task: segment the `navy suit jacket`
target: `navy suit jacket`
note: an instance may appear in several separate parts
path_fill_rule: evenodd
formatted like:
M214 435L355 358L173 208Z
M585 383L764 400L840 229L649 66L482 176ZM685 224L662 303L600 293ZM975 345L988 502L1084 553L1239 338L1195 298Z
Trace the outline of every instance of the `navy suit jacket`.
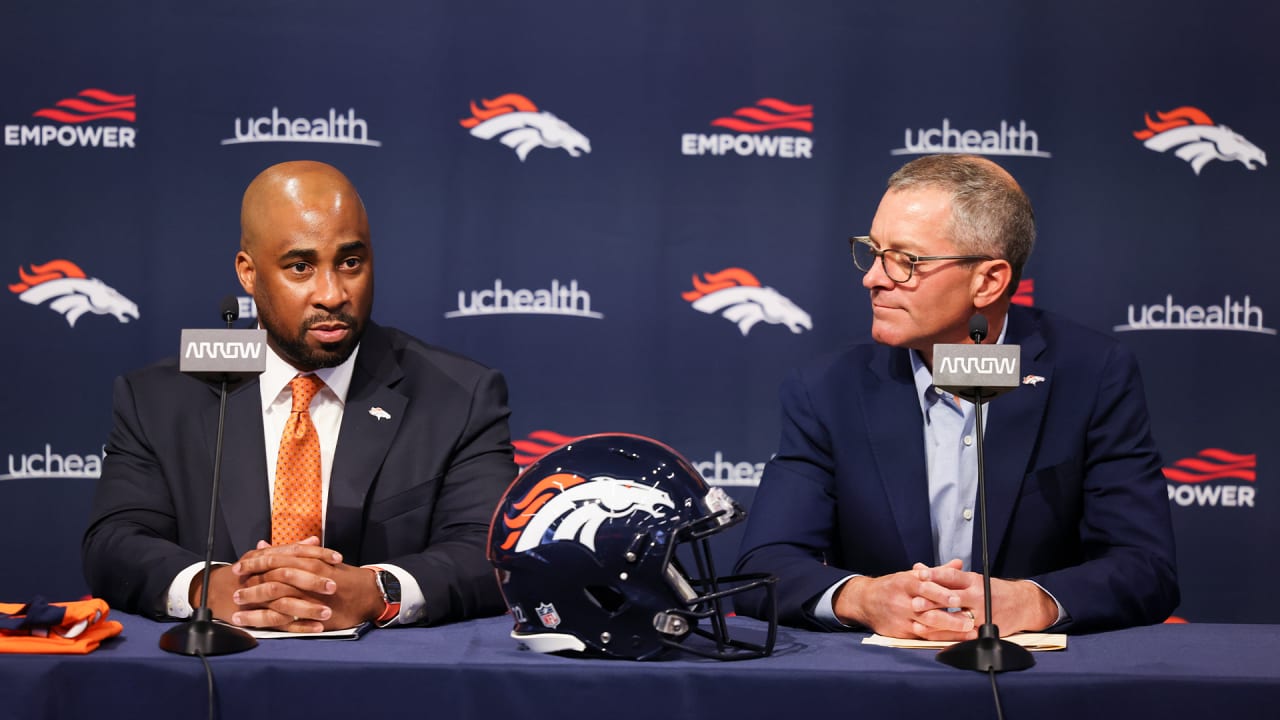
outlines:
M509 436L506 386L500 374L465 358L425 344L397 330L370 324L363 336L348 393L331 472L325 527L325 545L342 553L347 564L394 563L415 576L425 597L425 622L433 623L501 612L505 608L485 553L488 526L495 506L516 472ZM219 401L218 387L179 373L174 359L117 378L114 389L114 423L82 548L85 574L92 592L121 610L163 618L169 584L182 569L204 559ZM237 385L229 394L213 559L231 563L271 534L264 431L257 378Z
M1012 306L1005 343L1021 345L1021 373L1044 378L991 401L986 407L985 468L992 576L1034 580L1056 597L1070 616L1060 631L1082 632L1164 621L1179 603L1172 526L1161 462L1152 438L1141 379L1134 356L1113 339L1039 310ZM780 449L766 467L748 519L738 570L776 574L780 621L813 627L812 604L825 590L850 573L877 576L909 569L916 561L932 566L950 559L933 557L922 415L907 350L868 342L824 358L791 375L780 389L783 413ZM737 601L739 612L760 616L763 597ZM973 569L981 571L979 523L974 517Z

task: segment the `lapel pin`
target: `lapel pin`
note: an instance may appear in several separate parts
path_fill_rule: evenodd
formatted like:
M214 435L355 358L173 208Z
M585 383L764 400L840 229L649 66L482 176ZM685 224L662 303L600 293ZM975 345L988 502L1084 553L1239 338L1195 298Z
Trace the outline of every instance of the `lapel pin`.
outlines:
M391 420L391 415L380 407L370 407L368 412L372 416L376 418L380 421L385 420Z
M1045 378L1041 376L1032 374L1027 374L1022 380L1022 384L1027 385L1035 385L1045 381Z

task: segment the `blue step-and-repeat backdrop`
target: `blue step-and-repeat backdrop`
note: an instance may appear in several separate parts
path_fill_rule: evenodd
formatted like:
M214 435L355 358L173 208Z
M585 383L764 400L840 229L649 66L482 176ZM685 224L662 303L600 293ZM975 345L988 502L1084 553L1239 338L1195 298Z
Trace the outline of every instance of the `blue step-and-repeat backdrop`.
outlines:
M584 2L260 1L203 3L10 0L0 10L0 316L3 320L0 464L0 600L82 595L78 548L109 427L112 377L176 352L180 328L216 326L219 299L241 291L233 275L241 191L260 169L281 160L322 159L351 176L368 206L377 253L377 319L501 369L510 381L513 437L522 464L568 437L607 430L652 435L682 451L710 481L748 504L778 436L777 385L788 368L867 334L870 314L845 238L866 232L889 173L918 154L963 151L991 156L1020 179L1036 207L1041 235L1016 301L1054 309L1116 337L1140 356L1176 529L1184 602L1177 615L1193 622L1280 622L1273 554L1280 536L1280 282L1280 172L1266 157L1280 149L1280 5L1249 0L1042 3L1019 0ZM725 565L736 552L736 534L718 549Z

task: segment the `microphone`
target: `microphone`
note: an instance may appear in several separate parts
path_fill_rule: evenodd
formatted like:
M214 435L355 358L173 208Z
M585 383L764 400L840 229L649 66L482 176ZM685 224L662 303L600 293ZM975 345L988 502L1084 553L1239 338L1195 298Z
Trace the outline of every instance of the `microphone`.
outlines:
M210 381L236 382L262 373L265 368L266 331L261 329L230 329L239 314L239 303L234 295L225 296L220 305L220 316L227 325L227 329L185 329L181 330L180 355L180 371Z
M934 346L933 383L936 387L975 403L978 398L986 400L1017 388L1020 383L1020 347L1015 345L985 345L979 344L988 336L988 324L986 318L980 314L975 314L969 321L969 336L976 344L938 344Z
M991 576L989 557L984 463L983 418L982 407L984 402L1018 387L1020 370L1020 345L980 345L988 334L988 321L982 314L975 314L969 321L969 336L975 344L935 344L933 359L933 378L935 386L973 402L975 407L975 425L977 460L977 491L979 507L985 623L979 627L978 639L957 643L939 652L936 657L938 661L956 668L989 673L1022 670L1033 666L1035 661L1030 652L1017 644L1000 638L999 630L992 617Z
M970 318L969 325L969 336L975 344L981 344L988 334L989 326L986 317L980 313L976 313Z
M237 330L229 327L238 318L238 302L234 296L227 296L221 303L220 314L229 329L184 329L181 334L179 371L202 379L220 382L220 401L210 498L209 522L200 601L190 620L167 631L160 638L159 647L165 651L187 655L210 656L240 652L257 646L257 641L252 635L236 627L214 622L208 603L208 594L215 534L228 388L228 383L260 374L265 370L266 331L261 329Z
M234 295L226 295L221 302L221 315L228 328L231 328L236 319L238 319L239 311L239 303L237 299Z

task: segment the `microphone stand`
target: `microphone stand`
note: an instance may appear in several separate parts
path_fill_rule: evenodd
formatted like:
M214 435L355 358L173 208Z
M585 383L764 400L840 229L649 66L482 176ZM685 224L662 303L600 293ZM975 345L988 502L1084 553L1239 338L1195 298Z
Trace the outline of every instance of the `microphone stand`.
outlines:
M988 540L984 461L982 406L984 402L981 388L975 386L971 391L972 397L961 395L974 403L977 446L978 493L983 571L985 621L979 628L979 635L976 639L957 643L940 651L936 657L938 661L956 668L973 670L981 672L998 672L1022 670L1034 666L1035 662L1030 651L1015 643L1000 638L999 630L992 620L991 577L988 553ZM985 331L971 330L971 336L979 345L985 337Z
M208 595L211 573L217 505L219 497L220 476L228 390L228 375L222 375L220 387L220 403L216 439L207 540L199 607L195 610L191 619L166 631L160 638L159 646L162 650L183 655L210 656L230 654L245 651L257 646L257 640L244 630L228 625L215 622L208 606ZM223 317L229 329L236 318L232 310L223 310Z

